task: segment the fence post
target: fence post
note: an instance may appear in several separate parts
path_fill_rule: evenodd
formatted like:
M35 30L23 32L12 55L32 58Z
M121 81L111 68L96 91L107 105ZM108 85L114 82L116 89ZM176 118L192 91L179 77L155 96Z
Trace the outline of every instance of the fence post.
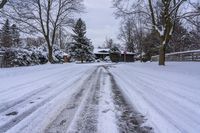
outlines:
M191 55L192 57L192 61L194 61L194 53L190 53L193 55Z

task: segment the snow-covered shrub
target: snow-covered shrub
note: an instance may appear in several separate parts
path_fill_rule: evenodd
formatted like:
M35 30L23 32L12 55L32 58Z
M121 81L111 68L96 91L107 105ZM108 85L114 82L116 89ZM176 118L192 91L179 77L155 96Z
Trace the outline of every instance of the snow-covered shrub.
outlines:
M42 45L38 47L27 47L27 46L19 48L2 48L0 49L1 51L5 51L4 58L4 66L7 67L25 66L30 66L35 65L44 64L48 62L48 50L46 46L44 45ZM55 63L63 63L64 61L63 57L64 53L58 46L54 46L53 51L53 58Z
M104 61L109 62L111 61L110 56L106 56L104 59Z
M55 63L63 63L64 61L63 56L65 53L61 50L60 49L58 46L54 46L53 51L54 54L53 57Z
M42 64L47 63L48 59L47 61L47 56L42 52L44 51L39 51L41 50L35 48L35 49L16 48L11 48L9 49L3 49L1 50L5 51L4 58L4 66L7 67L24 66L28 66Z

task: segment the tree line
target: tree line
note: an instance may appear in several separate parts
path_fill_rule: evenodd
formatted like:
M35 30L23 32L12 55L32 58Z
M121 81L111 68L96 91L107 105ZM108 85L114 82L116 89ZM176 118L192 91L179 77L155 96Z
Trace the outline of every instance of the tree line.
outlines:
M12 46L17 46L20 42L20 34L16 24L14 24L10 25L10 23L8 19L7 19L2 28L0 32L0 41L1 39L0 43L2 44L0 44L2 47L9 48Z
M91 42L85 35L86 31L86 26L84 22L80 18L77 22L75 18L74 19L75 14L83 12L84 9L83 0L42 0L36 0L32 1L28 0L8 0L0 2L1 8L0 13L1 19L8 19L14 23L18 23L16 29L20 29L20 31L24 34L36 36L41 36L45 42L42 44L45 44L47 48L48 52L48 60L51 64L55 62L54 57L54 48L59 46L62 49L68 49L63 51L71 52L73 58L83 61L90 60L89 57L86 57L86 54L92 58L91 52L93 49ZM8 30L6 33L2 33L2 37L7 38L3 41L1 46L9 46L13 44L10 40L11 36ZM36 40L33 38L27 38L28 41L29 39L29 43L36 43L42 39ZM79 51L80 56L75 55L73 50ZM74 34L70 34L69 29L73 29ZM74 44L74 48L71 46L65 46L69 44ZM82 32L81 35L77 31ZM5 21L9 23L8 20ZM80 22L82 23L80 26Z
M133 1L135 0L130 1L124 0L113 0L113 5L116 10L115 16L121 20L121 24L119 38L125 45L128 51L132 51L139 52L141 56L145 54L149 59L151 55L159 54L159 65L165 65L165 52L173 52L185 50L198 49L200 48L199 41L200 34L199 30L200 24L200 6L199 1L183 0L141 0Z

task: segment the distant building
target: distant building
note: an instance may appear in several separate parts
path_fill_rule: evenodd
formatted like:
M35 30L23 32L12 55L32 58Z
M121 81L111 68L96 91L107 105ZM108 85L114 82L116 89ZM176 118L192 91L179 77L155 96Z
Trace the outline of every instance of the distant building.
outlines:
M95 50L94 48L94 53L96 57L96 59L104 60L105 58L110 56L110 51L109 53L110 49L108 49L96 48ZM135 56L136 54L131 52L121 51L120 60L119 58L120 62L134 62L135 60Z
M96 48L98 49L94 49L94 53L96 57L96 59L104 60L105 58L109 56L109 53L110 49L106 49Z

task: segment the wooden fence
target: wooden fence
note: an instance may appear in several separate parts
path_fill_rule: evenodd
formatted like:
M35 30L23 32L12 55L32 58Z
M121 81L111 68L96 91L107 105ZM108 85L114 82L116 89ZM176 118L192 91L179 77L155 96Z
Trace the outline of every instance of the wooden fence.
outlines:
M200 61L200 50L194 50L190 51L186 51L180 52L170 53L166 54L165 59L166 57L166 61ZM156 56L152 56L151 60L153 61L157 61L159 60L159 56L158 55Z

